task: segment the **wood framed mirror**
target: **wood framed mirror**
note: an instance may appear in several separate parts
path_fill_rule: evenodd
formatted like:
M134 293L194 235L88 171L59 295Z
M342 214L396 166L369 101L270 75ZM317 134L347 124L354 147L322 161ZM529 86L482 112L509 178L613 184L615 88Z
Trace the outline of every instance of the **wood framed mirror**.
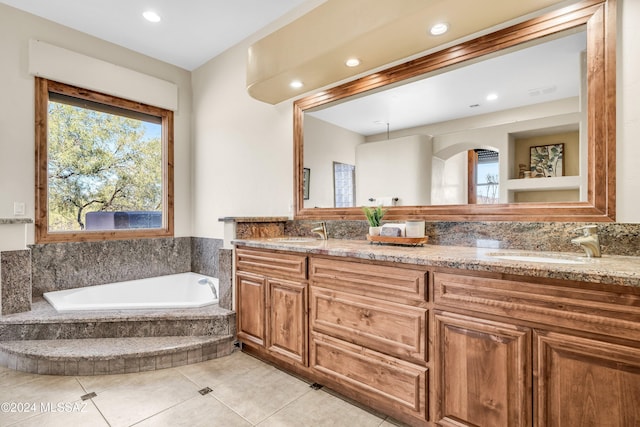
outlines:
M536 132L509 130L509 141L503 144L500 155L500 170L506 184L528 192L531 183L561 182L556 189L563 189L564 181L573 181L579 196L541 201L531 200L517 201L514 190L503 190L496 203L484 204L468 203L468 178L464 176L464 200L458 203L427 203L420 198L400 198L399 205L390 206L385 220L417 219L455 221L533 221L602 222L615 220L615 42L615 0L586 0L500 30L306 97L294 102L294 202L296 219L340 219L363 220L361 205L376 203L375 195L393 200L398 198L387 190L371 195L360 192L350 207L336 207L335 194L331 194L330 206L303 199L303 170L323 148L305 146L305 136L315 112L355 99L359 100L387 89L446 74L450 71L532 45L582 33L586 49L581 56L581 92L576 97L576 121L553 120L545 127L562 132L579 132L580 145L575 178L523 180L517 173L518 164L513 143L514 134L527 138ZM421 134L421 127L415 126L409 131L403 130L393 133L400 139L417 129L418 139L426 137L430 157L434 149L432 144L438 136ZM421 175L424 169L432 168L421 181L432 179L433 163L429 163L426 168L417 169L415 175ZM363 145L384 139L384 132L366 138ZM320 171L314 167L314 184L322 180ZM331 169L338 158L322 159ZM468 148L495 150L492 145ZM432 187L426 199L433 200L435 192ZM467 175L467 150L464 154L464 170ZM335 187L336 177L325 180ZM356 194L362 185L352 184ZM386 139L391 139L387 120ZM355 176L362 169L355 164ZM468 132L466 127L455 132ZM320 193L312 188L313 195Z

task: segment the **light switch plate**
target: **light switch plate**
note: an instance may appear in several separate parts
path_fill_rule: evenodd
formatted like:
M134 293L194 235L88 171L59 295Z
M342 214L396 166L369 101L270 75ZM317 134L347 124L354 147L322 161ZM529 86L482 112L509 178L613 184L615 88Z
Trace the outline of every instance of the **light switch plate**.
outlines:
M14 202L14 215L17 216L25 215L26 211L25 203L23 202Z

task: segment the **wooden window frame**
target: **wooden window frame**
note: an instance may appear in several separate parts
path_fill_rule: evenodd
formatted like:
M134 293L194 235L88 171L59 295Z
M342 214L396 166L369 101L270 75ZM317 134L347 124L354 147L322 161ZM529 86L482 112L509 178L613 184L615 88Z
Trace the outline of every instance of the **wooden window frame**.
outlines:
M42 243L92 241L164 237L174 237L174 175L173 166L174 162L173 111L136 102L90 90L84 89L42 78L35 77L35 199L35 243ZM161 139L163 166L162 216L163 222L161 228L87 231L49 231L48 204L48 157L48 105L50 92L61 94L127 110L161 117L162 135Z

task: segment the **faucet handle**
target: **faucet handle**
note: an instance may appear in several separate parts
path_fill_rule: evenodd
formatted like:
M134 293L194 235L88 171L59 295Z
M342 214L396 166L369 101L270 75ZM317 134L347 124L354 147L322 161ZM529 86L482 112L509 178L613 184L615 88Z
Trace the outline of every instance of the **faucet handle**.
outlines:
M575 231L583 231L583 235L586 236L597 235L597 225L588 225L586 226L580 227L574 230Z

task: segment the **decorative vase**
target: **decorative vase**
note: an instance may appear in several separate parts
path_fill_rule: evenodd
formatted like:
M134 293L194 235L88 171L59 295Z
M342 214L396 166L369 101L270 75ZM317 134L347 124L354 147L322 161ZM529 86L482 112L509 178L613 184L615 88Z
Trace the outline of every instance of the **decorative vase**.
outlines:
M381 226L377 226L377 227L370 226L369 229L369 235L372 236L379 236L380 234Z

